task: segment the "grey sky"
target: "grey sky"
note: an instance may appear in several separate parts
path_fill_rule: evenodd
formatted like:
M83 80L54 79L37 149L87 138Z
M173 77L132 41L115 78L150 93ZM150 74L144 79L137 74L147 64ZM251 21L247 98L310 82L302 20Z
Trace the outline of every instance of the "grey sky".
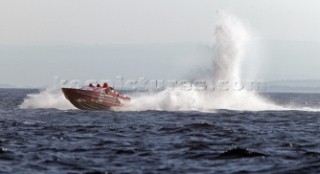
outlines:
M168 0L30 0L0 0L0 83L7 83L20 85L29 84L45 85L52 82L51 76L58 75L67 78L93 78L100 79L104 77L109 78L117 74L137 76L164 77L182 77L194 63L198 62L198 66L210 64L210 55L204 52L205 48L198 48L198 44L191 50L190 45L183 48L174 49L172 45L161 47L156 43L193 43L212 42L214 25L217 10L221 9L232 13L244 22L254 34L257 40L267 41L265 49L267 53L260 56L268 59L261 73L265 79L291 78L320 78L318 67L319 63L320 24L319 20L320 12L320 0L299 1L285 0L278 1L274 0ZM124 46L122 51L112 51L112 46L98 51L93 45L132 44L137 44L154 43L158 46L136 47ZM100 63L105 64L106 75L96 70L92 72L82 72L88 63L92 66L97 66L101 69L105 68ZM302 43L311 43L309 48L303 44L299 46L287 44L283 41ZM148 73L148 68L143 71L134 71L132 67L139 69L146 67L157 71ZM166 69L171 68L167 73L158 73L162 68ZM123 68L117 60L125 63L127 67ZM287 60L296 60L286 67ZM144 53L143 48L149 48L152 50ZM299 52L293 55L289 52ZM268 71L272 66L273 72ZM274 46L274 41L278 46ZM302 67L298 66L303 63Z
M82 0L0 0L0 43L5 44L48 43L97 43L146 42L203 41L211 41L216 9L221 9L230 11L251 25L263 38L270 39L285 40L320 41L320 25L318 18L320 15L320 2L316 0L299 1L285 0L278 1L272 0L194 0Z

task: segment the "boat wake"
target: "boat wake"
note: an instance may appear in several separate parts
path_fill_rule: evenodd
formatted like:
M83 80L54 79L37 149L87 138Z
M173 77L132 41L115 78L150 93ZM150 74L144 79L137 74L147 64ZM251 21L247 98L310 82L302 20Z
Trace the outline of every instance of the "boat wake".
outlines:
M61 110L65 110L74 109L76 108L66 99L61 90L62 89L50 88L40 91L40 93L28 94L26 98L25 98L23 102L20 106L21 109L28 109L47 108L53 108Z
M264 99L256 94L247 91L229 92L217 92L195 91L197 90L187 91L175 89L173 90L169 89L157 93L149 94L137 94L134 96L132 96L132 100L130 104L119 109L126 111L158 110L175 111L188 111L192 110L197 111L209 112L213 111L217 109L238 110L258 111L261 110L278 110L283 108L274 104L266 99Z

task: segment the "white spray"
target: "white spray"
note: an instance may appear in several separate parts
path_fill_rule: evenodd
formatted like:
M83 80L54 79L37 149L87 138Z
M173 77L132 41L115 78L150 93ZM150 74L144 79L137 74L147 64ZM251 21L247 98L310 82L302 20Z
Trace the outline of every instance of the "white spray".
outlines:
M248 35L246 31L241 22L234 17L226 14L220 11L218 13L218 19L216 23L215 32L215 44L213 64L213 79L215 83L220 80L227 81L233 81L240 82L240 74L241 60L245 52L244 44L248 41Z
M244 110L268 110L281 109L251 92L245 90L237 91L233 90L225 91L206 91L188 90L176 89L169 89L156 93L142 93L131 96L132 100L129 104L121 109L126 111L159 110L166 110L170 111L185 110L210 111L217 109ZM213 74L209 80L212 83L222 80L240 82L240 68L241 59L244 54L244 44L247 38L247 33L240 21L234 17L221 12L220 11L215 31L215 44L213 64ZM22 104L20 108L46 108L69 109L75 108L64 98L63 93L56 90L45 90L38 94L33 94L29 95Z
M66 99L61 90L62 89L50 88L48 89L43 90L39 93L35 94L28 94L24 101L20 106L20 108L25 109L47 108L54 108L62 110L75 109L75 107Z
M132 104L123 109L128 110L187 110L210 111L217 109L244 110L270 110L279 109L281 108L264 99L256 95L255 93L244 90L218 90L212 91L182 90L178 88L174 90L170 89L154 94L143 94L133 97ZM213 64L213 73L210 79L205 79L213 85L222 80L231 83L236 82L240 83L241 79L240 77L241 69L241 60L245 52L244 46L247 41L248 35L242 23L234 17L223 12L219 12L215 30L215 44Z

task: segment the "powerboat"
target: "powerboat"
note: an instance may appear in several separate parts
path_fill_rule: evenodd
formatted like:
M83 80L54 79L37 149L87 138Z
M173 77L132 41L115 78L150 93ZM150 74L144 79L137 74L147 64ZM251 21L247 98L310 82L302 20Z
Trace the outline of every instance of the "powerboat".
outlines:
M125 95L121 94L113 89L112 87L109 87L107 83L105 83L102 88L99 84L97 86L93 86L91 83L89 86L78 89L72 88L62 88L62 91L67 99L77 108L83 110L109 110L113 108L121 107L126 103L130 101L130 97L129 97Z

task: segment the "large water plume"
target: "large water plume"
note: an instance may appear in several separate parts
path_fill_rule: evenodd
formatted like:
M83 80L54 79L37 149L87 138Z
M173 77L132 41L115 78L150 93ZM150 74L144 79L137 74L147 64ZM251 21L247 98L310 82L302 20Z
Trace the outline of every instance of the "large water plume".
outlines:
M215 90L199 91L194 89L192 90L182 90L178 88L176 89L168 89L158 93L152 94L141 94L134 97L130 105L124 108L127 110L189 110L208 111L216 109L245 110L262 110L279 109L279 107L266 100L252 92L245 90L246 89L238 90L231 89L225 90ZM241 86L241 64L245 51L245 44L248 38L248 34L240 21L233 16L220 11L218 14L218 18L215 29L215 40L212 73L209 79L205 79L209 84L214 85L218 84L219 81L223 81L229 84L237 83Z
M255 93L244 90L214 90L201 91L193 89L191 90L185 90L178 88L174 89L167 89L163 91L154 93L141 93L132 95L132 101L120 110L132 111L151 110L166 110L170 111L185 110L210 111L217 109L244 110L262 110L279 109L279 107L256 95ZM215 36L213 64L212 68L213 72L207 80L211 84L215 84L219 81L240 82L241 64L245 51L244 45L247 40L248 34L240 21L231 15L227 14L223 12L219 12L215 30ZM74 107L63 98L63 94L60 92L50 90L46 90L38 94L29 95L21 105L22 108L44 108L73 109Z
M220 80L229 81L233 81L240 82L240 74L241 60L245 52L245 48L244 44L248 41L248 34L245 29L241 22L234 17L223 12L219 11L218 13L218 17L215 28L215 43L213 63L213 79L215 83Z

